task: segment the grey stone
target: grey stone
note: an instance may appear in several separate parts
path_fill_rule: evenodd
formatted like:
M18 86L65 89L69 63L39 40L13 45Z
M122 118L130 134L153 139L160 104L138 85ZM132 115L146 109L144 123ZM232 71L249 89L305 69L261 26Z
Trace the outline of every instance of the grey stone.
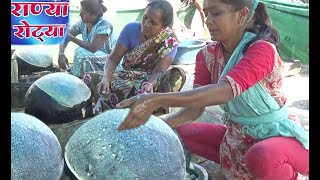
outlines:
M73 134L83 123L87 122L89 118L88 119L80 120L76 120L68 123L58 124L48 124L49 127L54 133L57 137L62 147L62 151L64 152L64 150L65 146L70 138Z

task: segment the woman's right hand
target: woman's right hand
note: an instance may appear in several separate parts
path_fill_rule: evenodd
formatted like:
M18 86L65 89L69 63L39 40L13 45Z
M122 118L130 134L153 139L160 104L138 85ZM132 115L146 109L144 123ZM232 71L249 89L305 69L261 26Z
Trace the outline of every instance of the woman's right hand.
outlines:
M59 54L58 60L58 64L61 69L66 70L68 66L68 60L64 54Z
M97 89L98 93L105 94L109 94L110 92L110 88L109 90L110 85L110 81L109 78L103 77L101 81L99 81L101 82L97 84Z
M157 95L153 93L149 93L147 94L141 94L122 101L115 106L118 108L126 108L130 107L130 110L128 114L124 120L118 127L118 131L121 131L136 128L146 123L147 122L154 111L155 110L159 108L159 103L158 105L157 101L153 100L153 97L156 97Z

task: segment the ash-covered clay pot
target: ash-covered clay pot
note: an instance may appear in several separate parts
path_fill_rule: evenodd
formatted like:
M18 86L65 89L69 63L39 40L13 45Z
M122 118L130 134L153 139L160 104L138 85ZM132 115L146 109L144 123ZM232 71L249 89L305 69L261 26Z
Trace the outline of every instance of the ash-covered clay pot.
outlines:
M29 75L35 72L48 71L52 71L53 69L53 59L48 50L45 46L41 46L37 45L39 46L34 46L20 47L15 50L12 55L12 59L16 59L18 66L18 72L19 76L22 75Z
M31 85L26 93L25 98L25 112L36 117L42 121L47 124L58 124L67 123L76 120L78 120L92 116L92 107L91 92L87 85L80 79L74 76L64 72L56 72L44 76L38 79Z
M23 113L18 113L13 112L11 115L11 180L59 180L63 172L64 164L62 153L62 149L60 144L57 138L50 128L38 119L30 115Z
M155 179L156 180L183 180L186 175L186 166L184 152L181 144L177 136L169 126L159 118L152 115L146 124L137 128L120 132L116 129L124 119L128 113L130 109L114 109L105 112L94 117L82 125L70 138L65 148L65 159L68 167L78 179L86 180L87 179L122 180L132 179L147 180Z

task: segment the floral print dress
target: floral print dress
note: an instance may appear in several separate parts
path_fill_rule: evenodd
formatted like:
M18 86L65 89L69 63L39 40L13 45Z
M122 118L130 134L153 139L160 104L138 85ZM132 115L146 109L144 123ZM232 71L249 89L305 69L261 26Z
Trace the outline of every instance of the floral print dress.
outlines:
M157 64L160 61L178 45L178 43L174 34L171 29L167 28L158 33L158 34L139 45L127 53L123 59L122 64L122 69L121 69L114 73L110 83L110 94L103 96L102 108L101 112L102 111L109 109L115 108L115 105L123 100L124 100L133 96L138 95L140 89L143 83L148 81L151 74L154 68ZM180 91L184 84L186 79L184 71L180 68L174 67L167 70L157 81L157 85L154 87L153 92L175 92ZM97 84L101 79L101 75L98 79L94 80L91 76L90 81L96 81L91 84ZM96 95L99 93L95 93Z
M224 117L224 120L227 130L220 145L220 151L219 149L221 167L225 175L229 179L246 180L255 179L253 175L249 172L244 160L244 156L250 147L259 141L250 136L242 131L242 125L231 121L228 117ZM216 42L213 42L201 50L197 56L197 62L195 75L194 86L203 86L207 84L213 84L217 83L222 72L227 62L224 59L222 48L220 43ZM281 87L283 77L282 74L282 61L276 50L274 45L265 41L260 40L251 45L258 49L257 45L265 45L273 47L269 49L274 52L272 53L270 61L274 63L259 62L253 66L250 61L241 64L249 67L245 70L257 73L263 69L269 69L270 71L260 82L281 107L285 104L286 98L282 92ZM227 73L228 74L220 79L225 80L231 84L234 96L238 96L248 88L246 85L255 84L247 74L241 74L235 68L233 72ZM295 115L290 115L289 118L294 121L298 121ZM259 57L255 54L252 54L251 57ZM247 82L244 84L240 84L236 82ZM240 81L236 78L245 78ZM270 66L267 68L264 66Z

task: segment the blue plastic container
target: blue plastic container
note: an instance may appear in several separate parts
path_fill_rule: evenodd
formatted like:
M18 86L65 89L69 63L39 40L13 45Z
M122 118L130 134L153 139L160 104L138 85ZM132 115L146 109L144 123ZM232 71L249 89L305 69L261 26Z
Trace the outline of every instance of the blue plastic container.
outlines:
M177 53L172 64L176 65L179 64L194 64L195 62L196 56L200 49L206 45L206 42L201 40L183 40L178 46Z

